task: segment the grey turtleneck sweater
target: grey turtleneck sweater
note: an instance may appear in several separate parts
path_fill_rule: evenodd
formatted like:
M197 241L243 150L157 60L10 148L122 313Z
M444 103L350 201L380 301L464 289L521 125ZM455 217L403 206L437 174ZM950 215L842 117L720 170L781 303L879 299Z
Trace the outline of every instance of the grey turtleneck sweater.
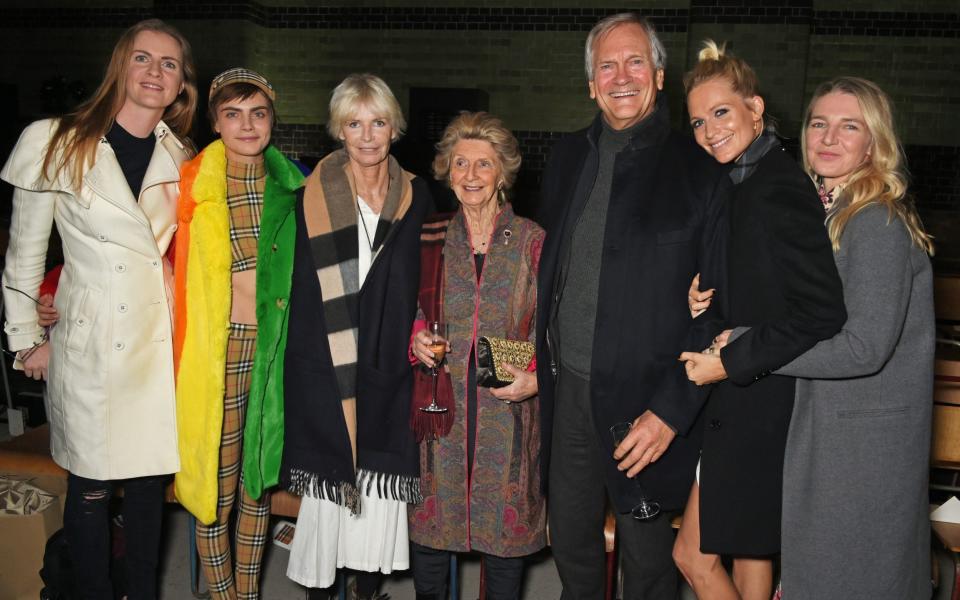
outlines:
M593 345L603 244L616 155L625 148L641 123L622 130L614 130L604 121L597 148L591 150L592 157L588 157L587 162L598 160L597 176L591 183L589 169L585 169L579 180L575 194L579 198L590 194L574 227L567 226L570 237L566 244L566 251L569 257L564 285L556 315L559 341L561 345L560 360L565 368L589 380Z

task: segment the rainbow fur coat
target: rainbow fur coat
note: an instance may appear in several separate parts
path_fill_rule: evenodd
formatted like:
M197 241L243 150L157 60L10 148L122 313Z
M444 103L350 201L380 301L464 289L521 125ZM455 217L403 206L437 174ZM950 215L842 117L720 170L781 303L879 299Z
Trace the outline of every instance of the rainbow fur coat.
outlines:
M217 513L219 452L222 428L225 362L231 303L232 259L229 212L226 200L226 158L224 144L218 139L182 167L175 254L174 295L175 299L174 356L176 379L177 420L181 469L175 476L176 498L203 524L215 522ZM283 200L293 202L295 191L302 185L303 176L297 167L271 145L264 152L266 177L264 207Z

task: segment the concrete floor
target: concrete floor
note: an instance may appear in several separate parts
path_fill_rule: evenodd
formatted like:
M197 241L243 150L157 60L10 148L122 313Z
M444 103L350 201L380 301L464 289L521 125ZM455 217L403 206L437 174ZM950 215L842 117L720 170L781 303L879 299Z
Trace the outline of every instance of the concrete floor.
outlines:
M171 507L166 510L164 528L165 532L160 595L161 600L189 600L191 596L189 581L189 568L186 532L188 524L187 512L178 507ZM297 600L305 598L305 589L285 577L288 551L271 543L266 552L261 590L261 600ZM527 567L522 595L523 600L556 600L561 595L561 586L554 563L547 550L530 558ZM467 556L461 559L459 573L461 599L466 600L477 599L479 586L479 559ZM399 572L386 577L380 591L390 595L391 600L415 600L412 579L408 572ZM685 585L681 596L682 600L694 600L695 596Z
M165 511L164 534L160 580L160 600L188 600L192 597L190 588L187 532L189 515L179 506L168 505ZM270 543L266 551L261 591L261 600L298 600L306 598L306 590L285 576L288 554L286 550ZM561 587L555 566L548 550L529 558L522 595L523 600L554 600L560 597ZM953 559L941 549L936 549L935 556L939 578L939 584L933 595L933 600L946 600L951 597L954 575ZM460 597L464 600L477 599L479 584L479 560L468 556L460 560ZM386 577L380 592L389 594L392 600L415 600L412 580L408 572L399 572ZM0 442L10 438L4 414L0 414ZM695 594L683 583L679 600L695 600Z

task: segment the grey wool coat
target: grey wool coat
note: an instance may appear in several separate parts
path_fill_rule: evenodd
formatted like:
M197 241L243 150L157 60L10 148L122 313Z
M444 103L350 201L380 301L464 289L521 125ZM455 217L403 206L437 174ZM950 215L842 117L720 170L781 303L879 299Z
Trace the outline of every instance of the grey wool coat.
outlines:
M782 584L785 597L800 600L915 600L930 598L928 495L928 459L930 442L935 334L931 264L926 254L912 243L904 223L877 204L862 210L849 221L835 257L843 285L848 320L837 336L821 342L777 372L799 378L785 455L782 530Z

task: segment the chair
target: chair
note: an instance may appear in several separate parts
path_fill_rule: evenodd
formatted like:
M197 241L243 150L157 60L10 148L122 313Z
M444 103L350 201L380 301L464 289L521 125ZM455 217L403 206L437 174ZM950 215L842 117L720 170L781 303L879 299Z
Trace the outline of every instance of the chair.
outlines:
M932 468L951 472L950 482L946 484L931 483L930 488L955 494L960 493L960 410L960 344L957 340L960 336L960 277L938 276L934 281L935 310L937 319L938 339L934 379L932 430L930 460ZM960 525L933 521L932 528L934 535L953 557L955 572L952 600L960 600Z
M931 484L930 488L956 493L960 490L957 484L957 476L960 471L960 361L941 359L936 360L931 449L931 467L941 469L946 469L953 472L951 485ZM951 555L954 563L954 582L951 600L960 600L960 524L931 521L934 535Z

